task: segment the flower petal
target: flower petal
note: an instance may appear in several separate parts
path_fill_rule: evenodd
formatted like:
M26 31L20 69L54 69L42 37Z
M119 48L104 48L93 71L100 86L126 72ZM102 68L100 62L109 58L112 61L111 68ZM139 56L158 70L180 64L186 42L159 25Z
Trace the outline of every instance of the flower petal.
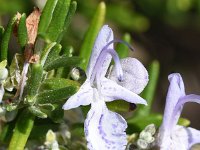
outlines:
M166 135L163 139L160 139L159 143L160 141L159 147L160 145L160 150L189 150L190 146L190 142L191 138L190 131L192 129L188 129L188 128L177 125L173 128L173 129L171 133L171 134Z
M143 104L147 105L146 101L142 98L136 94L123 87L119 85L115 82L106 78L103 78L101 82L101 93L105 96L106 96L105 102L106 101L111 101L115 100L122 99L128 102L138 104Z
M143 65L140 61L134 58L128 57L129 58L121 59L121 64L123 72L123 80L121 81L118 80L117 75L117 68L115 67L113 67L112 71L109 78L114 81L116 82L123 87L137 94L141 93L147 84L149 79L148 78L148 73L144 66Z
M19 96L20 94L19 99L21 100L24 90L24 88L26 84L28 70L29 64L30 63L26 62L24 64L22 73L20 83L19 82L20 89L20 93Z
M184 104L188 102L194 102L200 104L200 95L190 94L191 95L187 95L179 99L179 100L175 108L174 109L172 116L173 116L172 124L174 125L177 124L179 118L181 114Z
M66 110L67 110L78 107L81 105L86 106L84 105L88 105L92 102L93 98L93 89L90 85L90 84L89 80L86 80L82 86L80 88L78 92L69 98L63 106L63 109Z
M88 146L87 144L89 150L111 150L109 149L116 150L124 150L126 146L127 143L125 129L127 128L127 124L125 120L119 114L109 111L106 106L104 101L100 100L95 101L97 102L92 103L92 106L88 114L84 124L85 128L85 133L88 144Z
M165 147L170 149L177 150L181 149L182 150L188 150L190 149L192 145L199 143L200 143L200 131L197 130L189 127L190 128L180 126L178 125L177 124L173 131L171 135L171 136L168 137L170 141L170 144L168 145L164 144L165 142L164 140L163 142L163 146L165 145ZM164 148L163 150L165 150Z
M199 143L200 143L200 131L192 128L190 127L188 127L187 130L189 138L189 148L193 145Z
M107 25L104 25L101 29L97 37L92 51L92 55L91 55L87 70L86 74L89 79L92 73L98 57L101 51L104 47L105 46L111 41L112 41L114 37L113 36L113 32L111 28ZM109 65L111 61L111 56L109 55L108 54L105 58L102 68L102 75L105 75L109 66ZM107 47L110 49L113 49L113 44L111 44Z
M169 82L170 80L170 84L169 86L167 95L165 108L163 120L160 131L161 130L167 130L167 132L170 132L169 129L172 129L172 119L174 119L173 112L180 97L185 96L185 91L184 86L181 75L177 73L173 73L175 74L171 74L168 76Z

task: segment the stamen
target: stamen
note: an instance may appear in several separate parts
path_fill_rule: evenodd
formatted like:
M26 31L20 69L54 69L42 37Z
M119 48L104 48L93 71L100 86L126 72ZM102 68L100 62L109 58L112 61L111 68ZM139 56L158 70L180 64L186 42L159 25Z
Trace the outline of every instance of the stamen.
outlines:
M103 49L107 49L109 45L113 44L114 43L121 43L127 46L130 50L134 51L135 49L128 43L122 40L116 39L115 39L111 41L106 44L103 48Z
M117 70L116 68L117 72L118 80L121 81L123 80L123 73L122 68L121 66L119 57L117 53L114 49L103 49L99 55L99 57L97 59L96 63L94 67L94 71L91 76L91 78L92 84L95 79L95 76L98 76L96 77L97 79L100 78L100 73L101 69L98 68L101 68L105 60L106 59L104 59L108 52L111 56L112 56L115 62L116 66ZM106 48L105 46L104 48Z
M178 120L174 119L174 117L175 115L178 119L180 116L181 110L183 109L183 105L188 102L194 102L200 104L200 97L199 95L192 94L188 95L187 95L181 98L180 98L175 107L173 111L172 117L173 116L171 123L172 121L172 124L176 124Z
M105 60L105 57L107 54L108 53L112 56L116 65L117 71L118 80L121 81L123 80L123 73L122 68L121 66L119 57L117 53L114 49L110 49L108 48L111 44L116 43L120 43L124 44L128 47L133 51L134 49L130 44L126 42L121 40L116 39L114 40L113 40L109 42L104 46L99 55L97 59L96 63L94 67L94 70L91 76L91 83L93 83L95 79L95 76L97 80L100 76L100 73L101 69L99 69L103 64ZM98 86L98 83L97 84Z

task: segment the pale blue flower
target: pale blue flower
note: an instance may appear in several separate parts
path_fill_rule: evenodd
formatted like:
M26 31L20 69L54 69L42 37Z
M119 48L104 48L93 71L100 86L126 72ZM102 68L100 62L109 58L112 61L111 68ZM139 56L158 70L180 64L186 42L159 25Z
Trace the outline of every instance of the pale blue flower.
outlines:
M113 48L113 43L116 42L113 38L113 33L111 29L105 24L100 31L95 42L86 73L87 79L80 88L78 92L69 98L62 108L66 110L78 107L81 105L85 106L91 104L91 108L87 115L84 125L85 134L88 143L87 145L90 150L105 150L109 149L116 150L121 150L125 149L127 143L125 131L127 127L127 123L123 117L115 112L109 111L105 103L106 102L121 99L131 103L142 104L146 105L146 101L136 94L141 92L147 84L148 80L148 74L146 70L142 64L136 59L132 58L128 58L124 59L120 62L119 58L116 52ZM115 62L115 66L107 77L105 77L112 58L112 56Z
M184 104L188 102L193 102L200 103L200 96L192 94L188 95L185 94L185 90L183 81L181 75L177 73L173 74L169 75L170 86L169 87L167 96L166 100L166 104L165 108L163 121L161 126L159 130L157 142L161 150L188 150L192 147L191 146L197 143L200 143L200 131L192 128L190 127L185 127L178 125L177 124L178 120L180 117Z

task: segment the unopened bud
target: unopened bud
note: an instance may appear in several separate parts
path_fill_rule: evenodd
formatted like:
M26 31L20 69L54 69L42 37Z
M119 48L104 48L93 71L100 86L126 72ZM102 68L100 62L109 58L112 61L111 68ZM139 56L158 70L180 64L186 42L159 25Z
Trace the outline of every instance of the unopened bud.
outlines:
M148 145L148 144L145 140L141 139L140 138L137 142L138 147L142 149L147 149Z
M139 138L144 140L148 143L152 143L154 141L154 137L152 137L151 133L143 131L140 133L140 134Z
M144 130L146 132L152 133L150 134L153 135L156 133L156 128L154 124L149 124L151 125L146 126Z

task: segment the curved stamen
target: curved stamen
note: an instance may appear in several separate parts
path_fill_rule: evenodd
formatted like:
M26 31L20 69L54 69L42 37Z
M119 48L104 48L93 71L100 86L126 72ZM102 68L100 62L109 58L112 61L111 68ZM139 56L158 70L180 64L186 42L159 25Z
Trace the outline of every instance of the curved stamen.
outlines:
M113 44L114 43L121 43L127 46L130 50L134 51L135 49L128 43L122 40L117 39L113 39L115 40L112 40L106 44L103 48L104 50L104 48L107 49L109 45Z
M113 58L116 65L117 71L118 80L121 81L123 80L123 73L122 68L121 66L119 57L117 53L114 49L103 49L99 55L99 57L97 59L96 63L94 67L94 70L91 76L91 83L93 83L95 79L96 76L96 79L99 79L101 75L101 69L103 64L105 60L105 55L106 57L107 53L111 55Z
M188 102L194 102L200 104L200 97L199 95L191 94L189 95L187 95L181 98L180 98L175 107L173 111L173 115L172 113L173 118L171 119L172 121L171 120L172 125L175 125L177 122L181 114L182 108L183 110L183 105Z
M113 58L117 69L116 69L118 77L118 80L121 81L123 80L123 71L121 66L120 59L117 53L114 49L108 49L104 51L103 51L101 55L100 57L99 55L101 61L102 62L98 63L103 65L104 59L103 58L105 57L106 53L109 53ZM100 68L96 73L98 74L99 71L100 73Z
M95 79L95 76L97 80L100 76L101 70L101 68L105 60L105 58L108 52L111 56L112 56L115 62L116 66L117 74L119 82L120 81L124 80L123 79L123 73L122 68L121 66L119 57L117 53L114 49L110 49L108 48L111 44L116 43L120 43L124 44L128 47L133 51L134 49L130 44L124 41L116 39L115 39L111 41L106 44L102 49L100 53L94 66L94 68L93 72L91 76L91 83L93 83ZM97 85L98 87L98 82Z

